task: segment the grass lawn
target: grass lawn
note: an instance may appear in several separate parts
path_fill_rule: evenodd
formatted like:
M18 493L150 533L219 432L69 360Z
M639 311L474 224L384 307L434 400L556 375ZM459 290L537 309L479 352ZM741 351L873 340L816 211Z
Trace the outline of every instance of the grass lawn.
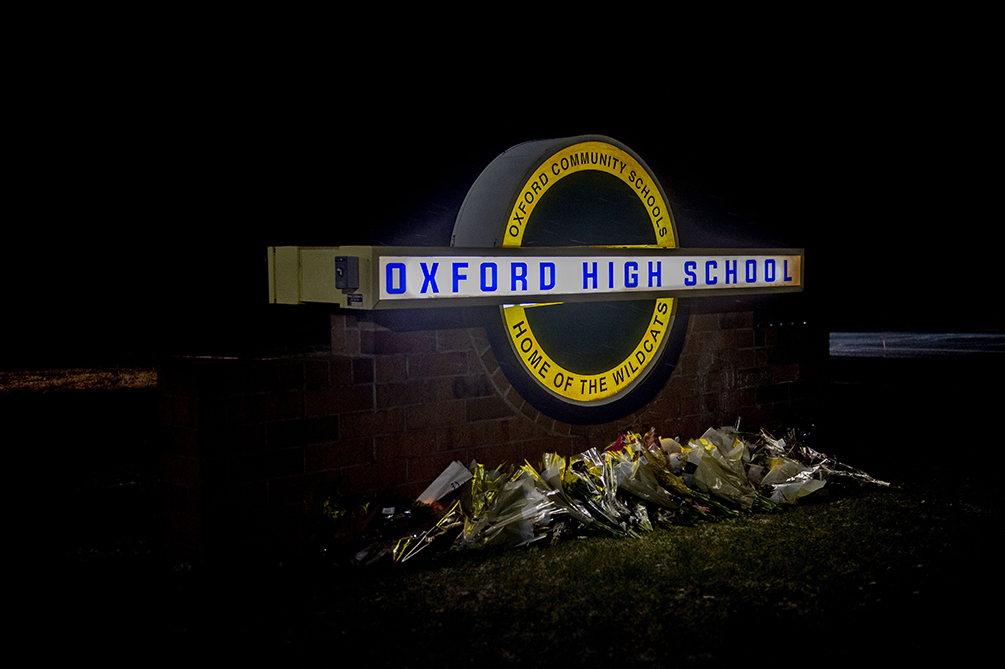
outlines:
M978 632L991 629L985 603L997 600L1002 588L991 561L992 542L1000 526L1000 505L992 509L989 492L973 488L960 492L921 484L893 490L879 490L766 515L747 515L731 520L658 530L637 539L589 538L533 548L449 554L412 566L414 561L369 573L342 571L320 578L310 600L314 611L311 624L289 630L292 649L319 649L335 640L363 650L378 666L460 665L505 657L523 666L592 665L667 666L672 663L714 664L743 659L759 664L775 660L827 661L839 656L861 663L943 654L963 658L987 639Z
M70 610L80 614L71 636L79 647L95 647L112 662L151 652L176 658L322 660L339 666L353 656L364 667L465 666L722 666L723 662L825 664L839 658L863 666L932 658L964 660L979 655L989 644L1002 582L992 561L1001 531L1001 504L993 491L974 482L931 479L887 489L872 488L768 514L747 514L731 519L656 530L637 539L592 537L519 548L495 548L421 556L402 565L387 561L368 566L296 567L262 573L151 570L148 566L110 561L74 574Z

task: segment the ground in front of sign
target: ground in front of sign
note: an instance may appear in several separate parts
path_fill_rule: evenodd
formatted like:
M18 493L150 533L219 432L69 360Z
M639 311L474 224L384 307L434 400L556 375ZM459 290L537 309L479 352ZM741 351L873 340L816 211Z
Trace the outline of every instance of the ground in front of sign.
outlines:
M242 568L207 570L166 562L157 550L156 507L143 491L156 486L153 464L139 457L116 478L107 476L102 458L78 458L73 476L55 478L66 487L46 492L67 502L63 513L42 519L37 528L60 544L58 568L39 577L58 592L58 625L49 627L63 651L133 661L148 655L241 657L330 658L351 653L367 657L367 666L407 666L420 661L456 666L498 658L535 665L626 661L635 666L715 664L740 658L771 657L780 647L797 648L813 663L838 656L887 660L941 656L963 658L987 648L991 622L982 605L1001 596L1001 582L989 564L1003 513L994 473L970 467L976 427L992 423L994 404L980 380L1002 366L964 367L921 362L858 359L834 367L829 414L816 429L823 453L843 444L848 462L896 486L795 508L776 515L750 515L729 521L656 531L637 540L590 538L534 548L464 553L371 570L344 567L323 571L272 567L255 573ZM958 633L926 635L922 632L948 613L963 624ZM148 444L149 435L110 430L111 439ZM101 440L89 439L76 447L100 454ZM52 419L39 404L35 421Z

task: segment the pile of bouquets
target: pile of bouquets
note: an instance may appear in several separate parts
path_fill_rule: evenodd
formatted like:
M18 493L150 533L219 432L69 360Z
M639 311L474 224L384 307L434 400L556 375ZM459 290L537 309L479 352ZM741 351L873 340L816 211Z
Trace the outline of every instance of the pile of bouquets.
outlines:
M764 431L746 439L732 426L709 430L684 444L656 436L654 429L643 435L628 431L602 451L594 448L568 458L548 452L537 468L528 462L489 469L475 461L468 468L455 461L413 505L418 516L439 518L421 528L386 522L378 540L366 544L353 558L354 564L368 564L386 556L395 562L406 562L435 544L436 552L504 546L523 546L544 540L554 541L567 536L633 537L654 529L728 517L747 512L773 512L823 488L830 481L840 478L862 484L889 485L803 445L794 430L779 440Z

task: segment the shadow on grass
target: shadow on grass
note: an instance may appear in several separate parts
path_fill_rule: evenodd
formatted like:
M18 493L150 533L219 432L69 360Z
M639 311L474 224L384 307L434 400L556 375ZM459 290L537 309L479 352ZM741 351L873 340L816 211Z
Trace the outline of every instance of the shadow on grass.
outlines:
M83 607L99 601L109 612L74 628L85 647L114 636L113 653L156 646L165 656L239 659L330 660L356 656L368 667L460 666L518 663L522 666L609 666L612 662L632 666L715 666L740 660L757 664L798 658L813 665L843 659L864 665L940 656L965 658L986 647L992 621L982 610L1002 593L992 558L1002 505L976 481L957 481L955 489L931 480L891 488L864 490L776 513L656 530L637 539L586 538L522 548L443 553L402 564L379 563L370 567L299 565L263 572L217 570L178 572L89 568L76 576L73 599ZM948 620L962 624L960 635L927 634Z

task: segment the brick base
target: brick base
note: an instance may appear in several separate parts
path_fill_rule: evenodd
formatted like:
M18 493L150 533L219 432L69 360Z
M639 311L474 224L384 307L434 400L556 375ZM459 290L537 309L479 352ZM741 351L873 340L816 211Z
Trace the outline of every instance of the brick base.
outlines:
M545 452L573 455L594 446L602 449L627 430L643 432L654 426L661 436L697 437L708 427L736 423L771 426L807 411L815 385L813 342L804 326L757 328L752 311L691 315L680 361L665 388L645 408L621 420L594 426L568 425L538 412L514 391L500 369L482 327L397 332L349 314L331 316L331 353L267 359L172 359L159 369L160 416L164 435L161 462L168 546L183 558L198 562L235 554L278 557L294 543L318 495L334 489L358 493L381 491L407 498L415 498L453 460L491 465L539 461Z

